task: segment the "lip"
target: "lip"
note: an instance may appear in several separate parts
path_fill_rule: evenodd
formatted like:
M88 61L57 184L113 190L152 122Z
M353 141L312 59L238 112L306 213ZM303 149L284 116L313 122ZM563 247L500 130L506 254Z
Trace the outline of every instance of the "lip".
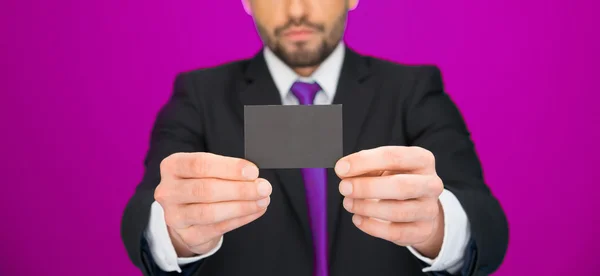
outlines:
M315 33L313 30L306 28L293 28L285 31L282 35L286 38L294 41L305 40L307 39Z

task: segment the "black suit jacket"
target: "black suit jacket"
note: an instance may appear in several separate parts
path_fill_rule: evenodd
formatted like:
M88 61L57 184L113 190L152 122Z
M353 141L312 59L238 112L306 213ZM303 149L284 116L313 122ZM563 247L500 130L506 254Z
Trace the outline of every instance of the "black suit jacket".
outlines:
M484 183L481 167L468 131L459 110L444 91L439 69L432 66L407 66L360 55L347 48L334 104L343 104L344 155L385 145L410 145L423 147L433 152L436 158L436 169L444 184L460 201L469 219L473 241L468 249L464 272L469 275L484 275L493 272L502 262L507 246L508 233L506 219L498 202ZM177 76L173 95L157 116L145 162L147 170L126 208L122 222L122 237L131 260L147 275L155 274L151 254L144 248L143 231L147 227L154 190L160 181L159 164L168 155L178 152L209 152L221 155L244 158L243 105L281 104L281 100L261 52L251 59L239 61L212 68L182 73ZM313 257L302 178L299 169L262 169L259 174L273 184L271 202L264 216L249 224L226 234L221 249L215 254L188 268L188 273L201 276L224 275L230 276L265 275L312 276ZM339 179L330 168L328 174L328 220L331 276L374 275L390 276L421 275L424 265L405 248L364 233L353 225L350 214L341 207L342 197L338 191Z

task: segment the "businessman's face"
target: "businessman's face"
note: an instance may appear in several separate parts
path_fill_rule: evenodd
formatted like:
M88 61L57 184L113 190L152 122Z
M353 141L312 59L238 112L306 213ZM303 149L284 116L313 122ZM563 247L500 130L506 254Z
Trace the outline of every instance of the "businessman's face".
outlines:
M244 0L245 4L249 7L255 21L259 33L264 43L280 58L291 67L295 68L312 67L319 65L335 48L342 38L345 27L348 10L355 7L358 0Z

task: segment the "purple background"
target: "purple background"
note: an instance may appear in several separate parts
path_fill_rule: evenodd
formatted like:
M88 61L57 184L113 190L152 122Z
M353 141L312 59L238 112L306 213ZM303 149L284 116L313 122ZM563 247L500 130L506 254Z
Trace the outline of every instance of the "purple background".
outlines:
M260 46L251 18L245 14L239 0L201 1L136 1L132 0L76 1L3 0L0 6L0 60L1 180L0 275L77 275L84 270L86 275L139 275L127 257L119 235L121 213L142 174L142 162L155 113L170 95L174 76L179 71L212 65L252 55ZM464 113L484 165L487 181L505 209L510 223L510 244L506 259L497 275L580 275L597 272L594 259L600 240L596 236L599 230L597 166L600 162L598 145L600 120L598 88L599 43L598 0L536 0L470 1L464 0L363 0L350 17L346 39L349 45L361 52L408 63L435 63L441 67L448 91Z

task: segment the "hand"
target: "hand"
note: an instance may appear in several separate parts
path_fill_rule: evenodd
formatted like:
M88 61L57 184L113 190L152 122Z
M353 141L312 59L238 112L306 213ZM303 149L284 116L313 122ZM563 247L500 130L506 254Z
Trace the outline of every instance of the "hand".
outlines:
M411 246L424 255L430 258L435 258L439 253L443 239L443 231L444 225L442 209L438 199L443 190L443 183L436 173L433 153L418 147L386 146L368 150L364 150L344 157L338 161L335 167L336 174L342 179L339 187L341 194L345 196L343 203L345 209L354 214L353 219L354 224L362 231L373 236L384 239L402 246Z
M255 165L246 160L207 153L176 153L164 159L161 164L161 181L154 193L155 200L164 208L165 218L171 239L179 257L188 257L199 254L203 254L213 249L218 243L223 234L254 221L265 213L267 205L270 203L271 185L266 179L258 179L259 170Z

